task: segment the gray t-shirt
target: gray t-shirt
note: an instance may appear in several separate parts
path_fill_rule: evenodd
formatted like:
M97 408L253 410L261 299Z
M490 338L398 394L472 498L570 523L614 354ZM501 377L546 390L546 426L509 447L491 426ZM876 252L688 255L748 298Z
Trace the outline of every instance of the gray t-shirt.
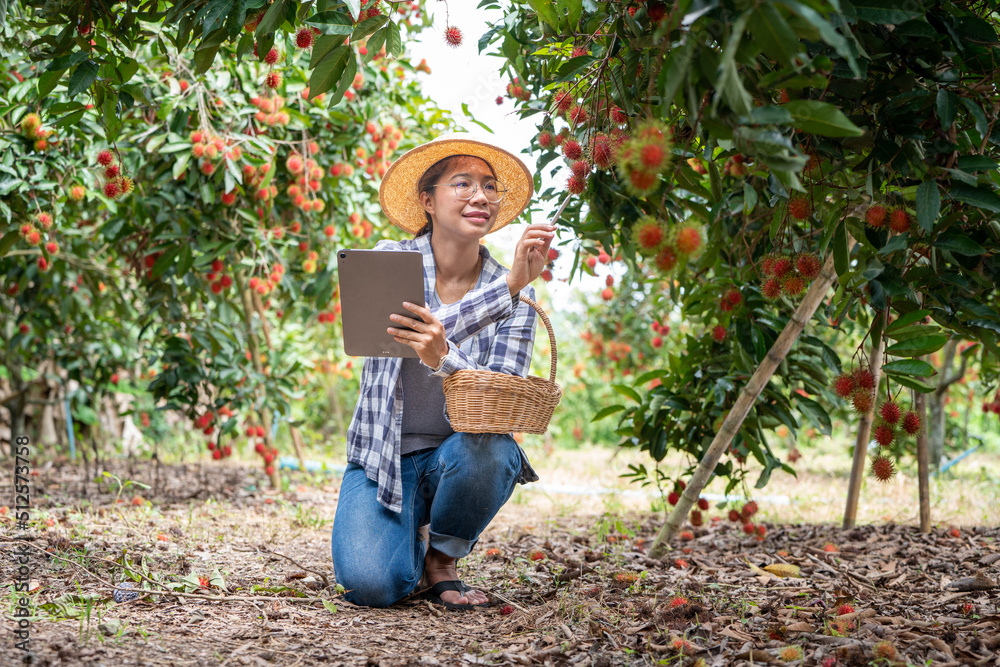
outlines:
M437 447L454 431L444 416L445 398L443 391L443 378L431 374L431 370L421 363L419 359L404 358L402 362L401 378L404 404L401 439L401 456L419 450Z

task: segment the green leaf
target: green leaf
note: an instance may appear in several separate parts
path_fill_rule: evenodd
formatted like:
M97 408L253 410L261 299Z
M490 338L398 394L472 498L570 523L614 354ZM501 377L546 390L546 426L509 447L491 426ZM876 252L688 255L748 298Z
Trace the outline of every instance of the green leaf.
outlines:
M612 384L611 388L622 395L633 400L638 403L642 402L641 396L632 388L626 385L620 384Z
M68 97L73 98L79 95L88 89L92 85L98 74L99 66L91 60L87 60L78 65L71 76L68 86Z
M925 15L922 9L918 11L905 9L905 5L894 0L853 0L853 5L858 19L865 22L887 25L899 25L910 20L924 19Z
M936 181L932 179L924 182L917 188L916 195L916 207L918 223L923 230L930 233L940 213L940 195Z
M673 100L682 84L686 79L694 50L694 40L688 40L680 46L671 50L665 63L661 68L658 81L661 97L668 105Z
M952 182L948 189L948 194L953 198L977 208L984 209L996 213L1000 213L1000 198L993 190L982 187L972 187L965 184Z
M327 600L321 600L322 604L323 604L324 608L332 614L338 613L338 609L336 605L332 602Z
M350 17L342 12L338 11L325 11L314 15L304 21L305 24L317 27L323 34L330 35L349 35L353 32L354 24Z
M817 135L831 137L856 137L864 135L864 131L849 120L840 109L831 104L814 100L793 100L783 105L792 115L794 120L793 125L802 131Z
M934 387L928 385L917 379L907 375L886 371L887 377L891 377L894 381L901 385L912 389L921 393L930 393L934 391Z
M354 54L349 46L341 46L334 49L323 58L315 67L309 78L309 93L312 98L331 89L335 83L339 82L349 58Z
M939 120L943 129L946 130L953 124L957 110L958 98L955 93L944 88L940 88L937 93L936 98L936 109Z
M173 263L180 250L180 245L176 244L170 247L156 260L152 269L152 278L157 279L162 276Z
M760 4L750 18L749 27L755 41L762 48L763 52L784 66L791 66L800 51L800 43L798 37L772 3L766 2Z
M386 42L387 53L394 57L399 57L403 52L402 39L398 23L390 21L388 24L389 31Z
M266 34L275 32L276 28L284 21L287 0L276 0L269 8L254 32L255 37L258 38Z
M912 311L895 319L889 325L885 330L886 334L902 329L916 322L921 321L926 317L931 314L931 310L921 309Z
M0 239L0 257L4 256L18 240L20 235L18 231L14 230L15 231L10 231Z
M832 431L832 426L830 417L826 410L816 401L795 393L794 398L796 406L819 431L825 435L830 435Z
M886 354L894 356L913 357L920 356L934 352L940 349L944 346L948 339L948 335L928 335L911 338L894 344L886 348Z
M564 32L572 34L576 32L576 29L580 21L582 13L582 0L557 0L557 9L560 17L565 17L565 22L561 22L564 28Z
M608 416L617 412L625 410L625 405L610 405L612 406L607 406L599 411L591 420L591 422L595 422L605 418Z
M961 101L975 121L975 128L981 137L986 137L989 133L989 124L981 107L975 101L962 97Z
M966 236L958 233L950 233L938 239L933 243L934 247L968 256L978 256L986 253L986 251L980 244Z
M833 244L833 248L835 267L838 276L843 276L849 271L849 252L846 225L844 221L840 221L834 234Z
M924 361L916 359L905 359L893 361L883 365L883 371L887 372L918 377L930 377L936 374L936 371L932 365Z
M555 4L549 0L527 0L529 5L538 15L542 19L551 27L558 32L559 28Z

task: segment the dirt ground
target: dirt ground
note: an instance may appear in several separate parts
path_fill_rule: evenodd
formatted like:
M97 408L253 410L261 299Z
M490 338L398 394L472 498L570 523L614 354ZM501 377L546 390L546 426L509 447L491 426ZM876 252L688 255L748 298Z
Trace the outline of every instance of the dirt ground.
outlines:
M578 495L522 488L503 509L459 568L465 581L490 593L496 605L481 612L445 611L413 598L383 610L354 607L338 596L330 563L330 531L340 479L291 472L288 492L271 492L258 469L214 463L131 468L123 461L107 468L116 478L150 484L145 490L104 475L99 485L77 465L44 466L33 479L32 531L21 541L10 514L0 518L0 578L8 592L2 620L0 665L26 664L14 644L14 548L29 543L32 586L31 664L44 665L582 665L748 665L752 664L853 665L1000 665L1000 542L995 495L983 498L975 482L935 485L936 528L927 536L914 528L915 489L866 486L857 529L840 531L837 473L817 460L820 471L778 479L761 493L760 511L750 519L766 528L766 537L749 536L720 509L710 508L704 525L681 535L664 561L650 559L646 553L662 521L645 497L624 493ZM614 476L628 460L609 451L543 452L528 450L545 483L626 486ZM113 584L136 579L151 593L121 604L112 601ZM785 577L760 569L777 564L798 565L800 577Z

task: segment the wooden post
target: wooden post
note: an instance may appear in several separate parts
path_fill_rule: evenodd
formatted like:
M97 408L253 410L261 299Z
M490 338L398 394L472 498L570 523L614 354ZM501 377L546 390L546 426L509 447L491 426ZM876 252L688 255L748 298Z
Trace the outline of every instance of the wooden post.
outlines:
M666 555L670 538L678 531L709 480L721 456L728 448L756 400L798 337L837 277L834 268L834 259L831 253L800 304L738 398L699 464L679 501L660 530L650 550L650 557L661 558Z
M926 423L926 395L917 391L914 403L915 411L920 417L923 428L919 431L916 441L918 469L919 511L920 528L921 532L926 534L931 532L929 485L929 450Z
M290 425L290 432L292 441L298 458L301 471L305 472L306 468L304 454L304 450L300 432L296 427Z
M849 484L848 495L842 525L843 530L852 529L855 525L859 498L867 463L867 449L870 438L876 402L873 401L872 408L867 414L862 416L857 433ZM883 344L881 343L873 350L870 359L871 370L874 380L875 391L877 396L883 360ZM884 317L881 312L878 317Z

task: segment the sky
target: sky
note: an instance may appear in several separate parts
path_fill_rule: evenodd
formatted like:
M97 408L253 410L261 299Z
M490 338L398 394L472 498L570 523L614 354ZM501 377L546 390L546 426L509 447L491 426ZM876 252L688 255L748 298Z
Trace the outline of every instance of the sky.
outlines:
M415 63L425 58L432 74L420 74L420 83L427 97L441 108L450 110L457 122L471 132L477 132L521 158L531 172L535 172L538 153L523 153L530 148L532 139L538 132L536 125L538 115L522 120L515 111L514 99L506 97L506 86L510 78L501 76L502 57L486 55L497 48L494 44L483 54L479 53L478 43L480 36L488 30L491 22L502 20L503 14L500 10L477 9L475 0L452 0L448 5L448 21L462 31L463 42L457 49L445 43L444 34L447 26L445 4L442 0L428 0L421 5L432 12L434 24L421 33L418 40L408 44L408 53ZM548 286L552 303L568 303L571 291L564 282L572 268L573 252L568 250L555 262L554 279ZM509 258L517 241L523 232L524 224L513 224L488 237L489 246L501 249L501 254ZM549 176L551 168L547 167L542 174L542 191L553 186L562 189L569 174L567 169L554 178ZM576 281L585 290L599 292L604 286L604 278L578 277ZM548 222L558 206L554 204L545 204L543 213L535 213L530 222ZM464 102L474 118L494 131L492 136L471 121L461 108ZM558 233L554 246L558 247L572 240L573 235L565 229ZM496 105L496 96L503 96L503 104Z

